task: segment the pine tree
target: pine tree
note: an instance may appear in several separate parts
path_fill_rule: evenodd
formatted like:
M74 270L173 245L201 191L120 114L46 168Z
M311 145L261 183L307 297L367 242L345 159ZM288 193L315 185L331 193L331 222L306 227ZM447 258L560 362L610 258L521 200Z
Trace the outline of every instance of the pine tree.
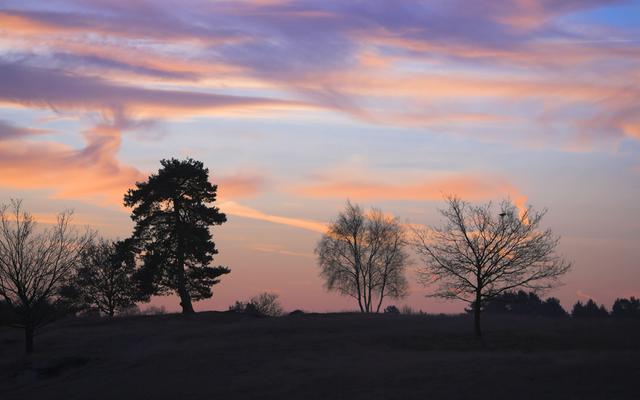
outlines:
M133 238L137 252L142 258L142 267L137 276L142 280L142 288L149 294L168 294L174 292L179 296L183 313L194 313L192 301L210 298L212 294L211 287L219 282L219 277L231 271L225 267L209 267L217 251L209 227L226 222L226 216L216 207L212 205L216 199L217 186L210 183L208 169L204 168L203 163L192 159L181 160L173 159L161 160L162 167L157 173L150 176L146 182L138 182L135 189L130 189L124 199L124 205L133 208L131 217L135 224Z

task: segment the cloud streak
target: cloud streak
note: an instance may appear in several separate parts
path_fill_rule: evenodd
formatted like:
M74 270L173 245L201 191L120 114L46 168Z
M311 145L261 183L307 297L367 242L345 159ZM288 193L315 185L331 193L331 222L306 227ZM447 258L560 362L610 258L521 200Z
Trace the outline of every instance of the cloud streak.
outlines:
M320 222L311 220L294 218L268 214L250 207L244 206L232 201L225 201L220 204L220 209L224 212L230 215L283 225L306 230L318 233L325 233L327 228L327 224Z

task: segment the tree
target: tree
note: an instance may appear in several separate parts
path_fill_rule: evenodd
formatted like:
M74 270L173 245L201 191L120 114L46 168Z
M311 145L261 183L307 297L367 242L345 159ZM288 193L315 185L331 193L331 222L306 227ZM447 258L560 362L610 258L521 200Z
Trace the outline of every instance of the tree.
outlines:
M386 216L379 210L373 209L366 215L359 206L347 202L346 208L329 227L328 232L324 234L315 251L317 255L322 277L328 290L333 290L356 299L361 312L378 312L385 297L397 299L405 296L407 291L407 282L405 276L405 270L408 258L406 251L405 230L396 218Z
M112 317L118 312L126 310L134 306L137 300L142 300L134 277L135 267L135 255L130 240L112 242L101 238L93 242L82 252L80 264L72 284L78 300L85 308L96 309L102 313Z
M631 317L640 318L640 300L632 296L628 299L624 298L620 298L616 299L613 305L611 315L614 317Z
M81 254L91 241L93 234L88 231L82 235L70 226L72 212L60 213L52 227L45 229L37 229L37 224L32 215L22 209L21 200L12 200L10 205L0 205L0 295L12 313L11 324L24 329L25 337L25 349L28 354L34 351L34 337L36 330L45 324L52 321L64 311L64 302L59 294L62 287L68 282L79 263Z
M226 221L226 216L216 207L212 205L216 199L217 186L210 183L208 169L204 168L203 163L192 159L180 160L161 160L162 168L145 182L136 183L136 189L130 189L124 198L124 205L133 208L131 218L136 223L132 240L136 250L142 257L142 268L138 275L143 283L142 287L147 293L161 295L177 292L183 313L194 313L192 302L212 297L211 287L220 282L219 277L230 272L225 266L209 267L214 255L218 253L210 231L210 226L222 224Z
M542 305L541 312L541 316L556 317L567 317L568 315L567 311L563 308L561 304L559 298L551 297L546 299Z
M584 305L581 301L576 302L573 307L571 313L572 317L581 318L598 318L610 316L603 304L599 306L593 299L589 299Z
M559 240L549 229L540 231L539 226L546 211L536 212L530 207L520 212L509 200L502 201L497 213L492 203L479 206L473 206L456 197L447 197L447 209L440 210L447 223L443 227L414 228L414 248L425 264L419 271L419 281L425 285L436 284L438 289L429 296L461 300L473 305L475 336L481 339L481 310L486 303L505 292L518 289L527 289L536 292L555 286L559 278L570 269L570 264L554 253Z

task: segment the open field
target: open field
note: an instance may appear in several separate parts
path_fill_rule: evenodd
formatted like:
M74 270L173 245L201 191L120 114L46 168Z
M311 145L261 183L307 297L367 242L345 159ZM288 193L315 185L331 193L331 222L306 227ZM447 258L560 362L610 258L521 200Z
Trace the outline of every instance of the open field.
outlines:
M209 312L187 317L172 315L130 317L113 320L66 320L50 326L36 338L36 352L29 360L23 356L22 338L20 330L0 328L0 399L245 399L438 399L513 399L637 399L640 392L640 321L551 319L491 317L485 319L485 345L476 343L471 335L472 321L467 317L335 314L312 314L274 318L260 318L230 313Z

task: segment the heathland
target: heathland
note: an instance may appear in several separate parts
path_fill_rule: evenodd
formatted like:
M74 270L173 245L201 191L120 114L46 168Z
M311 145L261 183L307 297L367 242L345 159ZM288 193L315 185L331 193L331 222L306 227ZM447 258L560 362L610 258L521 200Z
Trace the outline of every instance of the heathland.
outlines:
M67 318L45 327L38 336L36 353L28 357L23 355L21 331L0 327L0 395L1 399L200 399L213 398L236 399L443 399L637 399L640 387L640 319L592 319L495 316L487 315L484 340L474 339L469 316L364 314L303 314L278 317L261 317L231 312L204 312L193 315L165 315L106 318Z

